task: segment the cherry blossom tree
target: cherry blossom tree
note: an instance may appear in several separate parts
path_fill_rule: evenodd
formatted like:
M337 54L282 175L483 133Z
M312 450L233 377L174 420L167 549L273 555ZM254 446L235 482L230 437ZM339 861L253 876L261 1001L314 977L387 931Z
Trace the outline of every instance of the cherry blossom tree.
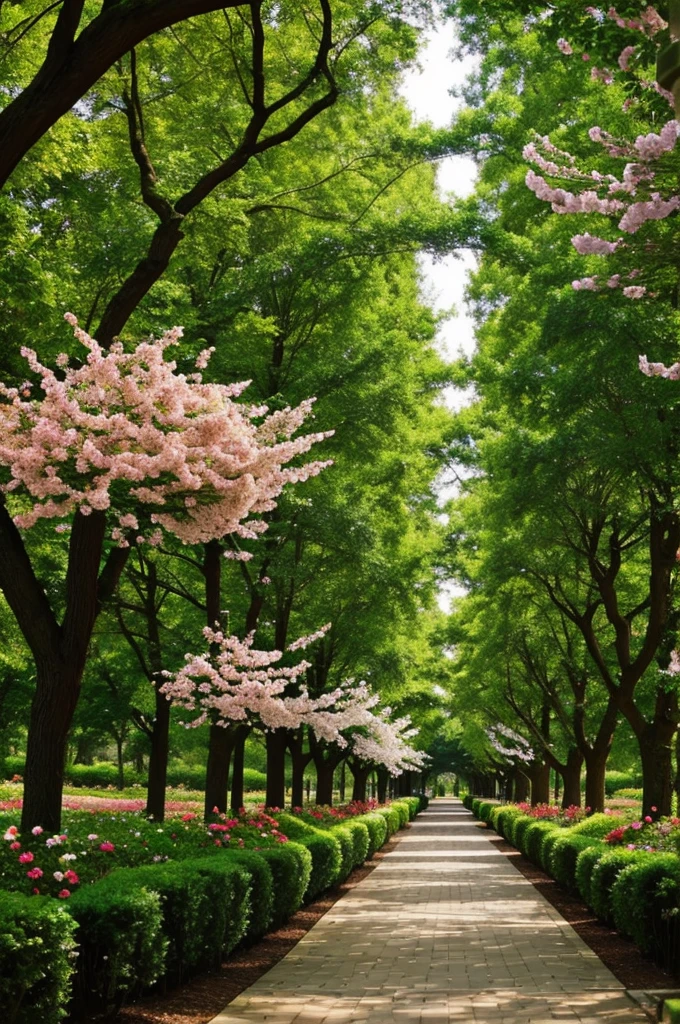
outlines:
M199 655L186 654L186 664L177 674L169 674L160 691L193 716L185 725L196 728L209 721L225 729L236 723L262 729L267 733L309 727L319 743L331 745L352 754L368 768L382 766L395 776L425 763L425 755L410 745L409 740L418 733L407 717L390 722L390 709L374 710L379 701L364 681L356 684L350 679L334 690L313 699L299 681L311 664L303 659L291 665L281 664L283 658L321 638L330 629L328 625L315 633L292 642L285 652L278 650L266 651L254 649L254 631L243 640L220 630L207 627L202 631L210 650ZM269 806L281 806L284 800L275 785L284 779L281 771L269 782L266 800ZM296 693L286 692L295 687Z
M36 662L36 687L28 738L22 827L59 828L65 747L96 616L116 587L132 543L158 545L165 531L188 545L232 534L255 539L267 525L257 515L272 509L284 485L314 476L329 463L319 461L287 466L328 434L293 436L311 412L311 402L275 412L236 401L248 384L203 384L200 373L181 375L164 353L181 338L181 328L172 329L162 339L145 341L127 354L119 343L105 351L67 316L88 355L80 367L70 367L66 356L57 357L58 372L44 366L30 349L22 352L40 383L41 398L34 396L30 381L18 388L0 386L0 467L2 474L0 513L0 585ZM51 599L32 567L28 534L43 520L56 521L56 534L68 534L66 568L56 596ZM198 370L207 365L209 350L199 356Z

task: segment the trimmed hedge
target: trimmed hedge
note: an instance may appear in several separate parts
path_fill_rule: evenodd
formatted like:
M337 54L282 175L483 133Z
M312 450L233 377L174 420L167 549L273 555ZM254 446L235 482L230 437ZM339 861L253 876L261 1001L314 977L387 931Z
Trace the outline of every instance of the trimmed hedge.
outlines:
M98 882L81 888L70 897L67 909L78 924L78 940L80 945L75 986L77 999L87 1006L106 1009L119 1009L126 996L153 984L164 974L168 941L163 934L161 899L159 893L131 884L130 874L137 869L129 868L113 872Z
M678 897L680 890L680 861L675 854L650 853L621 870L612 886L610 899L614 924L622 934L633 939L643 952L659 961L663 962L677 942L677 919Z
M619 816L609 815L602 813L595 813L575 825L571 826L569 830L572 835L584 835L602 839L614 829L621 825L624 820Z
M471 810L473 809L473 796L469 793L467 793L463 796L462 801L463 805L466 809Z
M360 866L367 860L370 843L370 837L369 830L365 822L357 818L347 820L343 825L352 833L354 849L354 866Z
M252 943L264 935L271 925L274 909L274 890L273 875L271 865L262 855L262 851L234 850L226 849L216 856L227 858L245 867L252 879L250 906L250 916L244 938L247 943Z
M367 854L367 859L371 859L376 851L384 845L388 837L388 827L386 819L383 815L374 811L366 814L355 817L353 821L359 821L367 827L369 835L369 844Z
M386 839L388 839L400 829L401 825L401 817L397 809L392 806L378 808L374 813L383 817L385 821L387 829L386 834Z
M258 851L258 855L266 860L271 870L273 879L273 902L271 926L276 928L294 914L302 905L305 893L308 887L312 870L312 856L307 847L297 842L289 842L279 846Z
M543 867L543 850L544 842L548 835L557 831L562 832L564 831L550 821L542 820L536 820L524 831L524 853L533 863L539 866Z
M56 1022L63 1017L70 996L75 944L74 935L76 924L63 905L53 899L44 897L26 897L20 894L0 891L0 1003L5 1021L9 1024L34 1024L38 1021Z
M576 880L576 864L579 853L591 846L596 846L602 849L606 848L602 841L593 837L569 835L570 829L564 829L561 836L553 843L549 858L550 872L553 878L574 894L578 892Z
M611 849L605 848L605 852L594 865L590 877L590 906L600 919L607 924L613 924L613 911L611 905L611 891L618 875L623 869L639 860L646 855L641 851L632 851L625 849Z
M280 829L286 836L306 846L312 857L312 871L304 897L305 901L309 902L317 895L334 884L340 876L342 865L342 852L340 842L331 831L321 829L306 823L296 816L284 813L277 814Z

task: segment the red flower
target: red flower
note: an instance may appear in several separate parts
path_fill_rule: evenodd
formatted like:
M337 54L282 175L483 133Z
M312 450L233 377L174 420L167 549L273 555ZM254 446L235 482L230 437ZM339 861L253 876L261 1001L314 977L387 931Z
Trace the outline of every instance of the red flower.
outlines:
M58 894L58 898L62 899L66 899L70 897L71 893L68 889L62 889Z
M99 845L99 849L103 852L113 852L115 849L115 845L110 842L104 842Z

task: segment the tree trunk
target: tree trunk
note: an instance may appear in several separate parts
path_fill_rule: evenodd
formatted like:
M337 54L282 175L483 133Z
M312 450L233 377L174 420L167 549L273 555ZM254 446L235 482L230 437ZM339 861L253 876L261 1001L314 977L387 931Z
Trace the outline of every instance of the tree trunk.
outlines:
M147 791L147 800L145 814L158 822L162 822L164 818L169 745L170 703L164 695L158 691L164 679L160 678L154 685L155 693L155 714L151 739Z
M266 735L266 749L267 757L266 772L267 778L265 803L268 808L275 808L280 810L285 807L285 756L288 740L287 730L283 729L270 730Z
M526 774L517 767L514 774L514 800L518 803L528 801L530 792L529 787L529 780Z
M535 763L527 770L531 781L531 802L532 806L549 803L550 799L550 771L548 763Z
M605 775L609 749L605 751L599 750L591 750L585 754L586 775L585 806L592 813L600 813L604 811L605 805Z
M39 824L46 832L61 833L61 803L68 734L79 694L82 669L69 671L70 666L57 662L44 662L37 666L36 690L32 704L27 744L21 829L25 833Z
M205 820L209 820L217 813L226 813L227 805L227 794L229 770L235 739L235 730L231 727L222 727L214 724L210 726L204 809Z
M577 748L573 747L569 751L566 764L561 773L563 780L564 786L562 798L562 808L573 806L581 807L581 769L583 762L583 756Z
M331 806L333 799L333 781L335 764L332 762L327 762L319 758L315 760L315 765L317 776L315 799L317 804Z
M291 757L292 771L291 808L302 807L304 802L304 772L312 757L311 752L305 752L303 747L304 737L304 728L289 732L288 749Z
M378 769L377 775L378 785L378 802L383 805L386 801L389 779L389 774L387 769Z
M676 728L669 723L655 721L648 724L643 734L638 739L642 764L643 780L643 815L649 815L656 820L662 816L670 816L672 812L672 739Z
M371 767L361 762L354 764L350 762L349 766L353 776L353 782L352 801L365 802L367 797L367 783Z
M346 783L346 762L347 761L343 760L340 771L339 790L339 800L342 805L345 801Z
M122 734L118 734L115 738L116 743L118 775L117 788L120 792L123 790L125 786L123 752L123 738Z
M235 736L233 752L233 761L231 779L230 811L237 814L244 808L244 765L245 743L250 731L249 726L238 726L235 731Z

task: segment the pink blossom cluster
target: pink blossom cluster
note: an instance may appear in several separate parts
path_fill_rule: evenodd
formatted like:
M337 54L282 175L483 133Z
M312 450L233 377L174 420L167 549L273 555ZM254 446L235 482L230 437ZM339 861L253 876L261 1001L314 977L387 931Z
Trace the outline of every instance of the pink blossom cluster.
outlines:
M353 735L351 741L354 754L363 761L380 765L386 768L390 774L396 776L406 770L422 768L427 761L427 755L412 746L409 742L419 731L412 727L410 718L406 716L390 722L390 709L386 708L381 712L373 716L373 720L364 730L358 731Z
M128 354L118 342L107 351L78 327L75 316L65 316L89 354L81 367L70 367L66 356L59 357L60 375L42 364L33 350L21 350L39 380L43 398L31 398L29 384L16 389L0 384L0 462L9 473L2 490L16 496L15 523L26 529L42 518L65 519L77 510L83 515L109 511L118 519L111 536L123 548L133 540L160 544L163 529L192 545L230 534L254 539L264 527L261 522L243 523L249 515L271 510L285 483L301 481L319 473L329 462L310 462L302 466L282 468L330 434L314 433L292 439L311 411L312 401L267 415L267 408L235 403L248 383L226 385L203 383L200 374L177 374L175 363L165 359L165 350L179 341L182 328L174 328L157 340L144 341ZM211 352L200 354L197 365L205 366ZM139 522L144 511L150 525Z
M515 731L501 723L497 723L488 728L486 732L492 747L504 757L511 761L518 760L525 762L533 761L535 755L529 743L525 738ZM510 746L507 741L510 741Z
M664 20L652 5L648 5L646 9L636 18L629 19L621 16L612 5L606 12L606 17L616 23L618 27L641 32L649 36L654 36L668 27L668 23ZM585 10L600 21L601 13L596 7L588 6Z
M390 708L375 712L379 697L372 693L364 681L356 684L351 679L332 691L313 698L299 681L311 664L305 660L286 667L280 664L285 652L277 650L263 651L254 648L254 632L243 640L207 626L202 632L211 649L199 655L187 654L185 666L175 675L170 674L160 689L168 698L195 715L186 727L197 727L209 720L224 727L234 722L245 722L265 730L311 728L318 739L345 748L349 745L357 757L386 767L393 774L422 765L424 756L407 742L416 734L407 717L390 722ZM304 637L290 644L286 653L293 652L324 636L330 624L310 636ZM285 691L296 684L298 693L290 695Z

